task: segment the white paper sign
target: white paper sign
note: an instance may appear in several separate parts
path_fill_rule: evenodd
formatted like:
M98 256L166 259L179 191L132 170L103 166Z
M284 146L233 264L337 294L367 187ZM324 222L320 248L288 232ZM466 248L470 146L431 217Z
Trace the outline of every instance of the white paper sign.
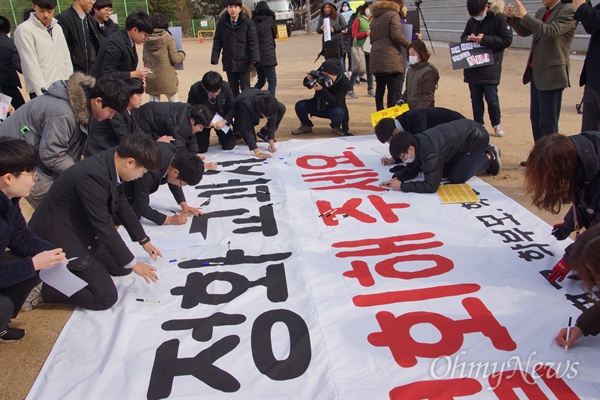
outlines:
M217 111L214 116L211 122L211 124L214 124L224 120L224 119ZM220 130L226 133L228 133L230 130L230 126L226 124Z
M77 257L75 257L48 269L41 270L39 275L41 280L45 283L69 297L70 297L75 293L87 286L87 282L78 277L68 270L67 266L68 262L77 259Z
M331 31L330 18L325 18L323 21L323 38L324 42L330 41L331 39Z
M169 31L175 41L178 52L183 50L182 39L182 28L180 27L169 27ZM175 69L178 70L182 70L184 69L183 62L174 65Z
M12 99L13 98L4 94L0 93L0 120L2 120L6 119L8 115L8 112Z

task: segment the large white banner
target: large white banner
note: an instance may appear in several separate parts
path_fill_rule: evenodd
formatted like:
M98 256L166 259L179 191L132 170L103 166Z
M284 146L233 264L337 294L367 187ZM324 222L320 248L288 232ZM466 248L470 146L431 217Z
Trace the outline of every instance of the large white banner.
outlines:
M316 399L413 399L600 398L599 338L582 338L567 352L552 341L557 332L591 304L575 279L552 285L545 278L568 243L554 241L548 225L477 177L469 181L481 200L479 204L442 205L436 194L409 194L382 190L377 184L391 175L379 162L385 148L370 136L277 143L279 150L268 162L250 157L246 151L211 152L208 160L220 162L219 171L206 175L198 186L185 188L187 199L211 198L201 217L190 219L185 226L156 226L143 222L154 244L182 243L183 249L164 251L164 257L155 263L160 275L159 283L148 285L134 274L116 279L120 296L116 306L104 312L76 310L61 334L30 393L29 398L75 398ZM151 198L155 208L168 212L179 209L168 190L163 188ZM137 243L129 246L147 262Z

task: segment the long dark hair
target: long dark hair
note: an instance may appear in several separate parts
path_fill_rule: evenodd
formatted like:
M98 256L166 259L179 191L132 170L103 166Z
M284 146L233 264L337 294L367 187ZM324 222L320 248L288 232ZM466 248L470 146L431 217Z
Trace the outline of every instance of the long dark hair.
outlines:
M576 193L576 175L580 163L574 143L566 136L559 134L553 134L544 137L537 141L527 160L524 179L527 192L532 198L532 204L539 208L555 214L559 213L562 205L574 202Z

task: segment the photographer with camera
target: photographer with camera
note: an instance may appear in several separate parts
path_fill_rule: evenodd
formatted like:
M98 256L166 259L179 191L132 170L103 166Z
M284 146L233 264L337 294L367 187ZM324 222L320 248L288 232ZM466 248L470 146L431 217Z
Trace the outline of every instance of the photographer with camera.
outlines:
M347 77L341 73L340 63L338 59L329 59L322 63L317 71L310 71L304 79L303 84L307 89L316 91L313 98L298 101L295 106L295 111L302 125L299 128L292 131L292 135L298 135L312 133L313 124L310 119L309 115L316 117L328 119L331 121L330 125L333 133L339 136L348 136L348 130L349 114L345 101L345 97L351 86Z

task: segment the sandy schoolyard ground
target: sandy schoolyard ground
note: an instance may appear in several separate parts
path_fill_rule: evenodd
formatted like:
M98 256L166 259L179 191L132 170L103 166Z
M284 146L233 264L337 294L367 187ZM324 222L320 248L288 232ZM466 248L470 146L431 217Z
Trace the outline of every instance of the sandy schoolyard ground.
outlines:
M505 52L502 81L499 90L502 113L502 124L507 135L502 138L492 137L491 142L500 147L502 154L502 170L497 177L481 177L487 182L525 207L550 224L562 221L562 215L556 216L541 212L531 206L522 186L524 169L518 165L527 155L533 144L529 118L529 86L522 85L522 75L526 64L528 49L510 49ZM2 369L0 376L1 398L8 399L24 398L30 389L61 330L71 314L72 306L43 305L31 312L21 313L13 323L14 327L27 328L27 334L22 341L0 346L0 362ZM277 43L278 77L277 98L286 105L287 111L276 137L279 141L291 139L290 131L298 127L299 123L294 111L294 104L299 99L311 97L313 93L302 86L302 80L308 70L317 69L323 59L314 64L315 58L320 49L320 35L294 32L291 38ZM439 69L441 77L436 97L436 106L451 108L468 117L472 116L468 87L462 80L462 71L453 71L450 65L448 45L444 43L434 43L435 54L429 60ZM183 41L187 57L184 63L185 70L179 72L180 84L180 100L186 101L189 87L210 70L222 71L221 65L215 66L210 65L211 41L207 39L201 45L196 38ZM583 62L583 56L573 56L571 62L571 88L564 91L562 111L560 121L560 132L568 135L578 133L581 125L581 115L577 114L575 106L582 99L583 89L578 87L579 77ZM369 116L375 109L374 99L366 96L367 92L366 83L354 88L359 98L346 100L350 111L350 132L356 135L373 134ZM302 139L333 137L327 121L316 119L314 133L301 136ZM491 129L489 120L486 116L486 128ZM24 206L24 212L29 216L31 211Z

